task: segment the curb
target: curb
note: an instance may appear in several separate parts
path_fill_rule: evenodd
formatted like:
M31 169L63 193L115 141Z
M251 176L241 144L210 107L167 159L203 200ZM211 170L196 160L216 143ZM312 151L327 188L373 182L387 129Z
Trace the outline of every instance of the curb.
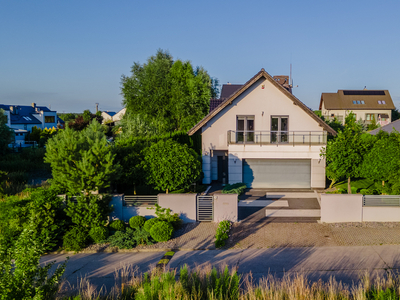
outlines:
M151 252L166 252L173 251L171 252L184 251L200 251L221 250L221 249L212 248L214 249L200 248L161 248L157 249L117 249L95 250L89 250L77 251L79 252L60 250L62 251L54 251L43 254L45 255L66 254L86 254L107 253L137 253L144 252L142 253ZM226 250L228 249L223 249Z
M157 264L156 267L158 269L165 269L165 268L172 258L176 252L174 251L169 251L165 253L165 254L160 260Z

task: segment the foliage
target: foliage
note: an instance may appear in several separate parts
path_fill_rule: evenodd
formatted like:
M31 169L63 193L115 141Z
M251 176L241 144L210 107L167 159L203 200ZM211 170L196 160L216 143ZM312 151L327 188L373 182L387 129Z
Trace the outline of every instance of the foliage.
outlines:
M52 169L53 179L52 184L58 186L59 188L67 191L74 195L83 191L86 196L92 191L97 191L109 187L112 180L118 179L119 164L114 162L115 156L109 146L105 135L100 124L94 120L86 129L80 132L67 128L48 141L46 148L45 162L50 163Z
M129 223L130 227L135 229L136 228L142 228L144 225L146 221L146 218L142 216L134 216L130 218Z
M372 148L365 156L362 166L362 175L371 179L382 182L380 190L384 193L391 194L391 184L396 184L400 179L400 175L399 171L400 167L400 160L399 156L400 150L400 135L396 132L392 132L389 136L386 132L380 131Z
M66 214L70 217L72 222L81 227L100 227L105 225L107 221L109 213L113 210L107 205L111 199L109 196L103 196L88 194L90 195L82 195L82 194L76 197L76 203L72 201L68 201L65 210Z
M121 220L115 220L113 221L109 224L109 226L110 230L117 231L124 231L126 226L125 222Z
M54 271L52 275L49 275L49 271L53 267L54 263L49 264L43 267L39 266L40 258L45 248L41 245L48 245L46 240L39 241L33 238L35 230L28 226L21 234L16 242L14 247L7 249L2 241L0 235L0 299L16 299L27 300L32 299L41 300L52 299L56 293L66 266L66 261Z
M63 238L63 246L65 250L70 251L75 251L75 252L79 251L83 249L88 245L89 239L88 232L87 228L84 228L80 226L74 226L68 231L66 233Z
M205 70L201 67L193 68L189 61L183 62L179 60L174 61L171 55L167 51L158 50L156 55L150 57L145 64L134 63L131 69L132 76L122 76L121 81L121 88L124 99L123 102L127 109L126 117L140 120L144 126L138 123L139 127L151 128L151 131L159 133L170 132L177 130L188 130L204 117L208 113L209 107L209 99L215 97L218 92L218 84L217 80L211 78Z
M244 193L245 189L247 188L246 184L242 183L238 183L234 184L228 184L222 189L222 193L229 194L236 194L240 195Z
M82 115L79 116L69 122L67 127L68 127L77 131L82 131L92 123L95 121L101 124L103 119L102 115L101 117L101 111L100 113L92 114L89 110L85 110Z
M215 244L216 248L219 248L224 246L225 245L225 241L229 238L229 232L231 228L231 222L228 220L224 220L220 222L217 229L215 238L216 238Z
M143 229L139 228L135 229L127 228L126 231L118 231L113 235L109 237L108 241L112 247L117 247L121 249L131 249L138 245L148 245L152 244L149 233Z
M101 226L95 226L90 229L88 234L92 242L96 243L97 244L107 240L107 239L109 235L109 231L107 227Z
M150 230L150 234L153 239L158 242L162 242L170 240L172 236L174 230L173 226L169 223L164 221L160 221L162 222L157 222L152 226Z
M13 131L6 125L7 123L7 117L2 109L0 109L0 155L4 155L8 150L8 144L11 143L13 135Z
M146 176L143 161L148 147L162 140L168 140L170 139L188 147L196 151L196 153L201 153L201 136L199 135L188 136L187 132L176 132L172 133L168 133L160 136L140 137L133 135L129 136L129 137L121 135L116 139L113 149L113 153L116 155L115 159L121 166L121 177L118 181L118 187L125 190L133 185L136 186L140 186L145 185L146 181L145 180Z
M372 195L374 194L373 190L367 189L361 189L360 192L360 194L365 195Z
M147 179L147 183L160 190L168 191L187 187L198 179L201 173L201 163L195 151L185 146L171 140L164 141L162 140L147 149L144 158L144 170L146 171Z
M68 122L73 120L76 119L77 115L73 113L61 113L57 115L65 122Z
M35 126L34 126L29 134L28 138L29 138L30 141L35 141L38 143L39 147L43 147L47 141L47 140L53 136L58 132L56 128L53 128L55 127L49 129L45 128L42 131L42 129Z
M346 118L345 127L343 131L339 131L335 139L328 141L327 147L323 149L321 155L326 156L327 166L327 174L334 182L344 178L360 177L361 171L361 166L365 155L372 146L374 137L369 134L363 132L362 125L354 120L354 114L350 113Z
M370 131L376 129L380 127L380 124L376 121L375 116L374 114L372 117L372 119L368 125L367 123L367 131Z
M156 204L152 207L147 209L155 209L155 214L159 220L168 222L169 223L173 226L175 230L179 229L182 225L182 221L177 213L171 213L171 209L169 208L162 208L160 205Z
M392 110L391 113L391 121L394 122L396 120L400 119L400 113L397 108L396 108Z
M161 220L157 218L152 218L148 220L147 220L144 225L143 227L145 231L149 232L150 234L150 231L153 225L154 225L158 222L161 222Z

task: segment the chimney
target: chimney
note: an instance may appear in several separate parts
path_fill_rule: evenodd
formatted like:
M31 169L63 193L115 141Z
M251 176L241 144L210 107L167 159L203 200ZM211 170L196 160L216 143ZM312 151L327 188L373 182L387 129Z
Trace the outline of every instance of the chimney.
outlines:
M10 109L11 114L14 114L14 107L12 106L9 107Z
M33 109L34 108L35 110L36 106L36 103L32 103L31 105Z

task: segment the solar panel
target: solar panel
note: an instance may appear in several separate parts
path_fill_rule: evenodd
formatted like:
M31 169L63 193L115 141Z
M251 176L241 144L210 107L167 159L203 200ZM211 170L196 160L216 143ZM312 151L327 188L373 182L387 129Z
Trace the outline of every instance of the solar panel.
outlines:
M385 91L378 91L360 90L346 90L348 91L343 91L344 95L385 95Z

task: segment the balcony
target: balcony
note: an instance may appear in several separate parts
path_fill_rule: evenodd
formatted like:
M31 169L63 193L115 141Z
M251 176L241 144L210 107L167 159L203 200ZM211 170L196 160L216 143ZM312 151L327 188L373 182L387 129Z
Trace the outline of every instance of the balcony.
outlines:
M250 145L254 144L261 145L309 145L307 146L316 145L325 145L327 142L327 133L319 131L279 131L281 132L273 131L233 131L229 130L227 134L228 144L243 144Z

